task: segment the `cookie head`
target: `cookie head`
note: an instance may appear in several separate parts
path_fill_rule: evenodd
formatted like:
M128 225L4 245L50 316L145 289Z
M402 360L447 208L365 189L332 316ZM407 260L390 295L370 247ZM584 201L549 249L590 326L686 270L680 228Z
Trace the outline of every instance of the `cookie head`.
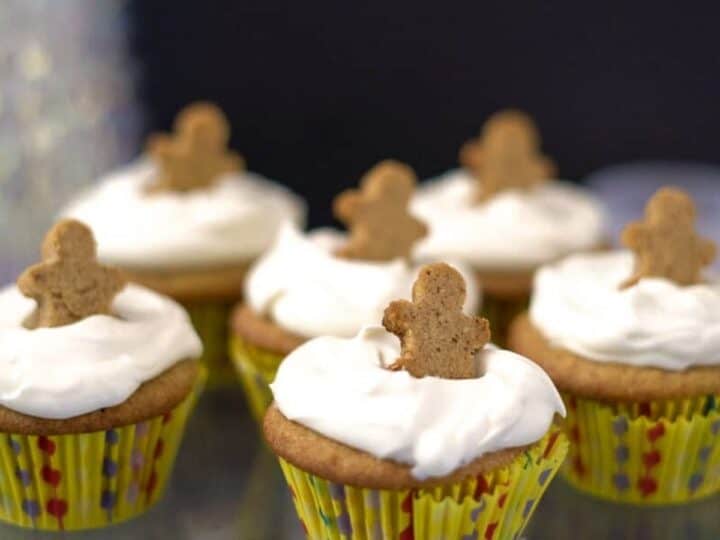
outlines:
M452 379L473 378L478 376L475 356L490 340L489 325L487 319L466 316L462 310L466 294L465 283L458 271L443 262L422 267L413 288L412 301L400 300L392 302L385 310L383 324L387 330L400 338L402 346L400 358L392 365L391 369L404 369L416 377L432 376Z
M185 139L191 141L198 147L205 150L222 149L228 144L230 133L229 122L220 108L210 102L197 102L186 107L179 113L174 123L175 132Z
M96 244L91 229L79 221L71 220L63 220L54 226L44 239L42 244L41 253L43 261L61 260L72 261L83 261L96 259Z
M407 206L414 191L417 181L414 171L407 164L392 160L385 160L376 165L361 179L360 186L362 192L366 193L368 199L377 200L385 199L400 207Z
M645 218L648 223L658 224L680 224L693 225L696 219L696 212L695 205L691 197L681 189L672 187L664 187L657 191L655 194L648 202L645 209Z
M536 151L540 144L540 138L538 130L530 116L520 110L505 110L492 115L483 127L481 138L484 146L488 152L493 153L513 155L523 155Z
M448 265L430 265L423 268L413 286L412 293L413 302L417 304L439 305L445 311L453 313L462 311L466 297L466 284L461 274Z

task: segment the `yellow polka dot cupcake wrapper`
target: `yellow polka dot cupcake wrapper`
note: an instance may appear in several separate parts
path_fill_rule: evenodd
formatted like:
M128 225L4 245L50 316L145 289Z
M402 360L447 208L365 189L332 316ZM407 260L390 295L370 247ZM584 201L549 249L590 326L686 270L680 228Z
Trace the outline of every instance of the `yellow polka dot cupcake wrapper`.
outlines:
M200 359L208 370L208 379L206 387L211 390L220 388L233 386L237 385L237 379L228 356L227 346L228 334L228 320L232 305L218 302L200 302L183 304L190 317L194 327L203 344L203 354Z
M160 499L170 475L188 417L204 384L204 373L196 387L182 403L164 415L136 424L93 433L52 436L34 436L0 433L0 520L20 527L52 531L69 531L103 527L131 519L146 511Z
M261 424L264 414L274 398L269 386L274 380L284 356L272 353L251 345L237 336L233 336L230 340L230 354L245 392L253 417Z
M519 538L543 494L563 461L567 452L567 441L559 431L554 430L520 456L510 465L493 473L440 488L398 491L367 489L333 483L308 473L281 459L280 463L291 492L295 507L306 535L309 539L346 540L435 540L440 538L498 540Z
M720 491L720 411L718 407L718 397L713 395L683 400L625 404L609 404L565 395L568 412L564 425L572 447L561 475L571 484L583 492L617 502L645 505L675 504L684 503L709 496Z

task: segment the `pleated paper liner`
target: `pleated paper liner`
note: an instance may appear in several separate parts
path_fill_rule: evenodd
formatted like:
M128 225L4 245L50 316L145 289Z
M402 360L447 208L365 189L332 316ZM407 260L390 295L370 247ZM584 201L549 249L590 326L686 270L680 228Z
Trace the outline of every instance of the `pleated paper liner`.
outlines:
M544 492L565 458L568 442L558 430L553 430L509 465L495 472L441 488L397 491L368 489L333 483L308 473L281 459L280 463L292 494L295 507L306 535L310 539L345 540L437 540L442 538L468 540L502 540L519 538Z
M709 496L720 491L720 414L717 397L713 395L683 400L627 404L609 404L565 395L569 413L564 424L571 443L570 454L561 474L569 483L583 492L612 501L642 505L681 504Z
M228 355L227 346L228 334L228 320L232 305L228 303L216 302L195 302L182 304L188 313L195 328L203 344L203 353L201 360L208 370L208 381L206 387L210 390L235 386L238 382Z
M273 398L269 385L274 381L279 367L284 357L280 355L263 350L248 343L240 337L234 336L230 340L230 349L231 357L245 392L253 416L260 424Z
M21 527L52 531L68 531L103 527L125 521L144 513L160 499L170 476L187 420L205 381L204 371L198 383L185 400L167 414L140 423L99 432L56 436L34 436L0 433L0 520Z
M482 306L481 313L490 323L493 343L501 347L505 346L507 339L507 334L511 323L515 317L527 309L529 304L529 296L523 296L507 298L499 297L484 292L482 300Z

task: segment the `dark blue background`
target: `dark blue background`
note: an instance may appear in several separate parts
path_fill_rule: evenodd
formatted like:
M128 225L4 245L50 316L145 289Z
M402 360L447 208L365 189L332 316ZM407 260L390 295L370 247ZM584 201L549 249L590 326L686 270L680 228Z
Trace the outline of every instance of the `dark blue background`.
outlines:
M503 106L518 106L532 112L541 126L546 151L557 159L562 177L579 178L601 166L620 161L655 158L718 161L720 113L720 63L717 8L700 9L641 2L614 11L596 2L412 2L295 2L287 6L275 1L234 0L211 2L131 2L130 13L134 22L133 46L142 70L141 97L148 109L150 129L168 128L177 109L196 97L217 101L228 113L234 126L232 145L246 156L250 168L282 181L312 199L312 224L330 222L330 201L335 191L355 183L363 171L382 157L396 157L412 164L423 178L455 165L458 146L476 132L486 115Z

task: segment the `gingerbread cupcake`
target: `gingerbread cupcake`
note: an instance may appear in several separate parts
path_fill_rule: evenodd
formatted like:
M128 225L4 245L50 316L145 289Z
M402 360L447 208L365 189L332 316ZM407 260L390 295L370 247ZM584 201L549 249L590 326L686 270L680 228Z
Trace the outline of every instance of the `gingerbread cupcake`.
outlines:
M453 170L421 186L412 203L412 211L429 225L429 235L417 245L416 253L419 258L462 260L474 268L483 290L483 312L493 326L494 339L499 343L503 342L507 327L513 316L527 307L534 271L540 266L573 252L596 248L603 243L603 213L599 204L588 191L569 183L556 180L554 163L541 153L539 133L530 117L519 111L507 110L496 113L486 122L479 137L465 144L460 151L461 169Z
M219 108L209 103L195 103L182 110L176 117L174 134L155 134L148 139L145 156L134 163L101 179L97 184L78 196L62 213L87 223L97 237L99 260L122 269L130 280L172 297L183 304L189 312L205 346L204 360L211 369L211 383L235 380L226 353L227 334L226 325L229 308L241 295L243 279L250 263L270 245L281 224L287 221L300 224L304 221L304 202L284 188L246 170L242 157L227 148L230 131L227 119Z
M85 225L71 219L58 223L46 236L42 251L42 262L25 270L15 285L0 290L0 502L0 520L23 527L58 531L103 527L137 516L157 502L169 478L187 419L205 375L197 359L202 347L186 313L177 303L138 285L125 285L119 271L96 263L93 235Z
M394 301L385 309L382 326L365 327L353 338L321 337L308 341L285 359L272 386L275 402L265 415L264 432L270 447L278 456L308 538L348 539L365 538L518 538L567 452L567 442L553 425L554 415L565 413L561 399L549 378L539 367L523 357L488 344L490 334L487 320L462 314L465 292L464 277L451 267L440 262L423 268L413 288L412 301Z
M702 274L715 255L715 246L695 232L695 208L691 197L677 188L662 188L648 201L644 220L627 226L621 238L628 251L575 255L539 270L529 312L515 319L508 341L513 349L533 359L547 371L566 398L569 411L566 427L572 441L571 457L563 474L572 484L585 492L615 501L642 504L681 503L710 495L720 490L720 414L717 397L720 392L720 281Z
M416 182L415 175L409 166L393 161L383 161L368 172L362 180L360 189L343 193L335 201L335 213L349 228L347 235L327 228L304 234L288 224L280 232L273 246L251 269L245 286L245 303L238 305L232 316L232 354L256 417L260 420L271 400L268 384L272 381L282 358L310 338L323 335L351 337L363 326L379 320L386 305L393 298L409 296L418 268L409 260L414 244L425 232L425 226L408 212L407 207ZM476 312L479 293L473 288L466 305L468 313Z

